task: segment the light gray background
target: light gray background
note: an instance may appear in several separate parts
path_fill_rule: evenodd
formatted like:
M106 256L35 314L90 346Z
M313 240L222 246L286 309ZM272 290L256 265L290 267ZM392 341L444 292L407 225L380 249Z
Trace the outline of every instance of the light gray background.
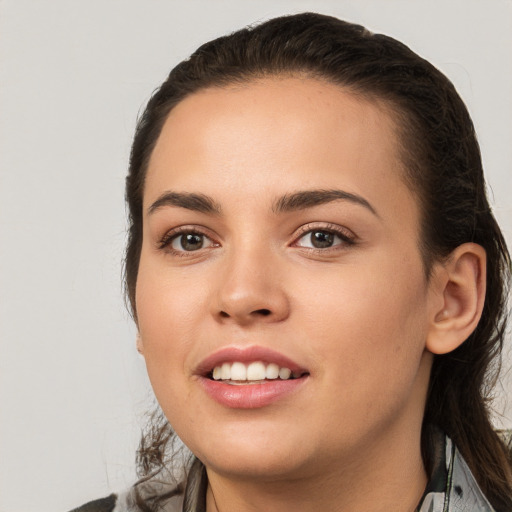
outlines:
M215 0L187 1L139 0L4 0L0 2L0 343L0 512L59 512L127 485L134 480L133 460L143 414L152 404L144 366L134 347L134 328L124 308L120 283L122 251L125 239L123 188L129 148L137 113L173 65L190 54L200 43L249 23L285 13L313 10L339 16L401 39L449 75L468 104L479 134L495 211L512 245L512 2L508 0L369 0L269 1ZM510 378L499 392L501 399L512 391ZM503 422L512 427L512 410L509 405Z

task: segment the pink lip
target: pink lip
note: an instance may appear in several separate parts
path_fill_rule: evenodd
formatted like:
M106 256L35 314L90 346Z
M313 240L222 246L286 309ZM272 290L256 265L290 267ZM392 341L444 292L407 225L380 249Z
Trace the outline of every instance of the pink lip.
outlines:
M234 385L228 384L224 382L212 380L206 377L200 377L200 382L207 394L213 399L222 405L230 408L239 409L249 409L260 408L269 405L290 394L297 390L306 383L308 379L307 375L300 378L288 380L270 380L260 384Z
M203 388L209 396L220 404L230 408L241 409L251 409L267 406L296 391L308 381L308 374L307 370L285 356L271 349L259 346L243 347L226 347L212 354L197 366L196 373ZM226 362L236 362L249 363L254 361L261 361L268 364L274 363L281 367L289 368L292 372L302 374L300 378L285 380L267 380L259 384L235 385L220 381L212 380L210 374L214 367Z

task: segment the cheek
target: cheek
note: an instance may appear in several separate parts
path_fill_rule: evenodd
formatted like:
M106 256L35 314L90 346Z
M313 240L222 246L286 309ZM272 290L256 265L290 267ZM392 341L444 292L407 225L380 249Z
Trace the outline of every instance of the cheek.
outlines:
M361 434L361 425L365 425L370 433L379 431L413 403L422 405L422 392L426 386L421 371L426 333L425 320L425 284L421 273L410 273L404 278L393 279L392 265L381 265L378 271L372 272L368 269L357 276L347 270L344 280L327 280L314 290L310 290L310 296L319 298L304 306L305 314L300 332L304 333L313 355L323 391L323 400L317 401L331 412L322 419L326 431L337 432L340 443L346 438L355 439Z
M304 295L309 300L303 303L301 312L307 339L318 344L315 355L321 368L333 368L337 373L336 382L359 382L361 387L351 384L350 389L364 389L370 384L383 385L377 381L385 379L393 386L393 380L388 377L394 373L397 381L401 379L410 380L414 378L424 347L428 325L426 315L427 288L425 283L421 262L412 259L408 263L398 256L378 257L357 268L341 267L315 280L303 281L303 288L308 290Z
M159 384L154 380L160 378L167 379L190 370L189 356L193 348L193 341L198 338L205 313L204 306L206 302L206 288L188 278L186 272L176 275L172 273L161 264L147 264L143 254L141 260L136 291L136 300L139 329L143 345L143 352L151 381Z

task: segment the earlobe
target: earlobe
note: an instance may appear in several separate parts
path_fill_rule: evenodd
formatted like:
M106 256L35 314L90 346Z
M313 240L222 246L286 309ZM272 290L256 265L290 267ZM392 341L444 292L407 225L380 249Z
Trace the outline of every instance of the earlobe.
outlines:
M441 307L437 304L431 320L426 346L427 350L435 354L446 354L456 349L469 337L476 327L480 319L485 299L486 285L486 252L479 244L467 243L456 248L442 267L442 276L435 285L439 287L437 296L442 295Z
M138 352L143 355L143 344L142 339L140 333L137 333L136 342L136 347Z

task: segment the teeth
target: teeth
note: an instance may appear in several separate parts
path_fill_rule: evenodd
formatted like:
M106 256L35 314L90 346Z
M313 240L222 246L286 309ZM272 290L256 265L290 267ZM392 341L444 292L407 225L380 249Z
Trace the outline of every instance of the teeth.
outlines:
M283 367L279 369L279 378L283 380L288 380L291 375L291 370Z
M269 379L277 379L279 376L279 366L276 364L272 363L267 366L266 371L266 378Z
M251 363L247 366L240 362L229 363L225 361L221 366L217 366L213 369L212 376L214 380L237 381L235 382L245 381L249 382L258 381L262 381L266 379L273 380L279 378L286 381L292 377L292 373L290 369L285 367L279 367L276 363L271 363L267 365L261 361L256 361Z
M231 365L228 363L224 363L221 368L221 377L219 377L223 380L229 380L231 377Z
M266 370L265 365L261 362L252 362L247 368L247 380L261 380L265 379L266 375Z
M247 370L246 366L242 363L238 362L236 362L232 364L231 369L231 373L230 380L241 381L247 380Z

